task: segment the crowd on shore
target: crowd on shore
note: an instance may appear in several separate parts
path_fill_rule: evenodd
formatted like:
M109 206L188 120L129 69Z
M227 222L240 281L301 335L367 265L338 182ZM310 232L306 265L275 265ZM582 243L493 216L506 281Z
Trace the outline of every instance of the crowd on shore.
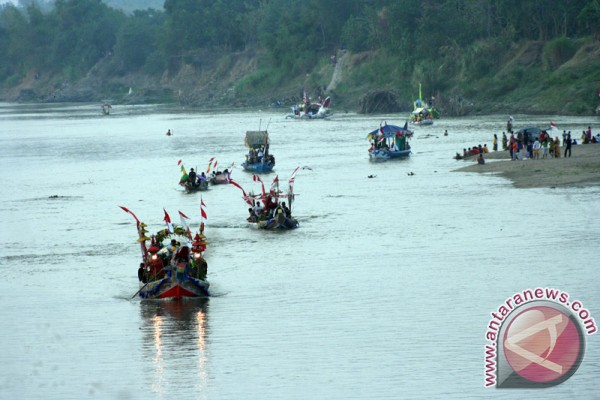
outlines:
M507 130L511 136L507 136L506 131L502 133L502 150L509 152L511 160L516 161L527 159L537 160L538 159L552 158L571 157L573 145L600 143L600 132L595 137L592 133L591 126L588 126L587 130L583 130L579 142L573 137L571 131L563 130L562 137L562 144L554 124L551 124L551 128L547 130L539 130L539 132L531 132L526 129L520 130L515 133L512 129L512 116L507 123ZM479 164L485 164L484 154L489 153L488 144L480 145L462 149L462 154L456 153L454 158L458 160L476 156ZM493 151L498 151L498 138L496 134L493 135ZM556 134L552 137L551 132Z

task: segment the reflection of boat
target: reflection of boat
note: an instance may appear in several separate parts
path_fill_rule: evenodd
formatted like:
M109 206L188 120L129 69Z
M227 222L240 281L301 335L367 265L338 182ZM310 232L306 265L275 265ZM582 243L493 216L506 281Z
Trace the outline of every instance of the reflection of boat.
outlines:
M203 256L207 243L204 234L204 223L200 223L200 231L192 238L191 232L186 222L187 216L180 211L181 226L174 226L171 222L170 218L166 211L164 220L167 224L167 228L159 231L154 235L147 237L146 223L140 222L132 212L124 207L120 207L135 218L142 254L142 262L137 270L141 288L136 294L143 298L175 298L208 296L209 283L206 278L207 272L207 263ZM145 246L150 240L150 247ZM204 219L204 210L201 211Z
M414 108L410 116L410 120L412 124L419 125L433 125L433 118L439 118L439 112L434 106L434 102L435 98L431 97L428 102L423 101L421 91L421 84L419 84L419 97L414 103Z
M333 114L329 108L331 100L330 97L325 98L322 102L311 103L305 93L304 98L304 103L301 103L292 107L292 113L287 115L286 118L301 119L323 119L331 117Z
M244 170L256 173L264 173L271 172L275 164L275 158L270 152L270 144L268 130L247 131L245 137L245 144L249 151L246 156L246 160L242 164Z
M242 190L244 199L249 206L249 216L246 220L260 229L273 230L289 230L299 227L299 223L292 215L292 206L295 196L293 190L295 175L300 167L297 167L293 172L290 178L288 192L286 194L279 190L279 181L277 175L275 178L268 193L265 190L264 184L258 175L254 175L253 180L261 183L261 195L246 194L245 190L236 182L232 180L229 182ZM286 199L288 203L286 206Z
M368 134L367 139L372 142L369 151L369 156L371 161L386 161L390 159L407 157L411 153L409 141L413 134L407 127L407 123L402 127L385 123L380 128L373 131Z
M105 102L102 106L102 111L103 115L109 115L112 107L111 106L110 104Z
M194 354L193 363L185 363L188 372L193 374L193 387L199 393L204 393L210 382L207 368L209 360L208 356L209 314L209 298L187 298L177 301L147 300L138 303L142 325L140 327L141 350L143 355L148 361L145 365L144 376L153 388L148 393L162 394L169 393L180 393L181 387L181 362L173 362L173 349L180 349L188 354Z

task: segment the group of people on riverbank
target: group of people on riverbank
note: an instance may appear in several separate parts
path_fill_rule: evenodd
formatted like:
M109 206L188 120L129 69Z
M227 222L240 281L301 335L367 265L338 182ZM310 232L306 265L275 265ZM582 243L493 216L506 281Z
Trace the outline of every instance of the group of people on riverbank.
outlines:
M507 132L503 132L501 142L503 151L508 151L510 155L510 159L516 161L528 158L533 160L551 158L571 157L572 153L572 146L578 144L577 140L572 137L571 131L564 130L562 136L562 145L558 134L553 138L550 132L556 131L555 125L548 130L540 130L539 133L533 133L529 130L525 129L514 132L512 128L513 119L511 117L507 123L508 137ZM462 159L473 156L477 156L477 160L479 164L485 164L484 154L489 152L486 144L463 149L463 154L456 153L455 159ZM583 131L581 137L581 144L587 144L600 143L600 133L595 136L592 134L591 125L588 129ZM496 134L493 135L493 151L498 151L498 138Z

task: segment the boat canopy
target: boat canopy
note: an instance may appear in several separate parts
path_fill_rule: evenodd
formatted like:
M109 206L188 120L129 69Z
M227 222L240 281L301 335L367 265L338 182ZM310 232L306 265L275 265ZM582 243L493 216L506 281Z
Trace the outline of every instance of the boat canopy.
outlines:
M255 148L269 144L268 133L265 129L265 131L246 131L245 142L246 147L251 148Z
M378 137L382 136L385 138L389 138L406 136L410 137L414 133L407 129L407 122L404 127L393 125L383 124L380 128L373 131L368 134L367 139L371 139L374 137Z

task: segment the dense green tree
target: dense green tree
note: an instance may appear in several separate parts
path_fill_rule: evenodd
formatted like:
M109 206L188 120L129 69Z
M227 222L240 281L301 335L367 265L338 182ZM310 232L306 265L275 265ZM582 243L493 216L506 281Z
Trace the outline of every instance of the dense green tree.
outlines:
M145 65L151 55L157 52L159 48L160 38L163 33L164 19L164 12L148 9L144 11L138 10L134 11L133 15L124 22L116 36L116 43L114 47L114 52L115 62L121 72L136 71Z

